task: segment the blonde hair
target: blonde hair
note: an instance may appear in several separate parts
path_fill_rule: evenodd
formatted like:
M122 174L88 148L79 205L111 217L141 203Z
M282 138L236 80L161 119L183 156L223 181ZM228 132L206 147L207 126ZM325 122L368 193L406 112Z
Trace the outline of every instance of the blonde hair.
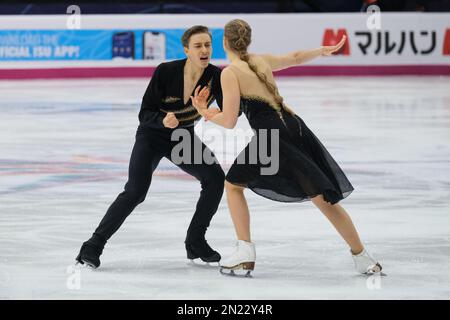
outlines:
M247 50L251 42L251 33L252 31L250 25L246 21L239 19L234 19L226 24L224 30L224 35L228 42L228 46L239 55L240 59L246 62L251 70L256 74L259 80L263 83L274 98L276 102L292 114L294 114L291 110L284 105L284 101L277 88L273 83L269 82L266 75L262 72L260 72L255 64L249 61L249 55Z

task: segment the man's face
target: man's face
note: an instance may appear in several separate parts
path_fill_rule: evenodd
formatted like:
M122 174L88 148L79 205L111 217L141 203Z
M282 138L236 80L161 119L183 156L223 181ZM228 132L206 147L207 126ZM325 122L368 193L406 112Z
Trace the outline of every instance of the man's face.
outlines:
M200 34L195 34L190 37L189 41L188 48L184 47L184 52L194 65L202 68L206 68L210 62L212 51L212 45L210 36L206 33L198 33Z

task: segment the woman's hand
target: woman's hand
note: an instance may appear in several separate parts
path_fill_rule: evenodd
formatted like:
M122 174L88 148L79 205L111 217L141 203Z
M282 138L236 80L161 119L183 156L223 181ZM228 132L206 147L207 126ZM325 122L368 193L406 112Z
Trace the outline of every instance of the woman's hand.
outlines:
M324 56L329 56L339 51L344 45L346 41L346 36L343 36L341 40L337 45L333 46L325 46L321 47L321 55Z
M194 97L190 96L193 105L199 113L200 115L204 116L204 115L208 109L207 101L210 92L208 87L206 86L202 89L200 91L200 86L199 86L195 89L194 93Z
M206 110L203 116L205 120L206 121L211 120L213 117L221 112L219 109L213 108L211 108Z

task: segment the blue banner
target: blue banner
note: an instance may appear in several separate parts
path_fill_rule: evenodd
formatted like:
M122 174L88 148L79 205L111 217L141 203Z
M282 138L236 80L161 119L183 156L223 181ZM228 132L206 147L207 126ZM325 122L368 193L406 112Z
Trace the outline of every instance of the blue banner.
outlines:
M184 29L153 29L149 30L0 30L0 61L77 60L118 60L122 59L139 60L167 60L180 59L185 57L181 40ZM212 59L226 59L222 45L223 29L210 29L213 39L212 43L213 49Z

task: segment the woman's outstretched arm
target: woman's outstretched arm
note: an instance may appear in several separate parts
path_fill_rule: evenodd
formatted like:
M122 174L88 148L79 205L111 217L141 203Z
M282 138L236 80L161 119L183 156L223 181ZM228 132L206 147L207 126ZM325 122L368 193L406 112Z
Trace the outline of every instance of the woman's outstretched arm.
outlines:
M305 63L314 59L320 56L328 56L340 50L344 46L346 39L345 35L337 45L333 46L324 46L314 49L302 51L297 51L284 55L274 55L266 54L261 56L271 67L273 71L285 69L293 66Z
M207 107L206 101L208 94L207 88L202 89L199 93L199 88L196 89L194 97L191 97L193 105L197 110L205 119L213 122L223 127L230 129L234 128L237 122L240 104L240 91L238 81L233 72L230 69L226 68L221 72L221 82L223 98L223 111L218 113L213 114Z

